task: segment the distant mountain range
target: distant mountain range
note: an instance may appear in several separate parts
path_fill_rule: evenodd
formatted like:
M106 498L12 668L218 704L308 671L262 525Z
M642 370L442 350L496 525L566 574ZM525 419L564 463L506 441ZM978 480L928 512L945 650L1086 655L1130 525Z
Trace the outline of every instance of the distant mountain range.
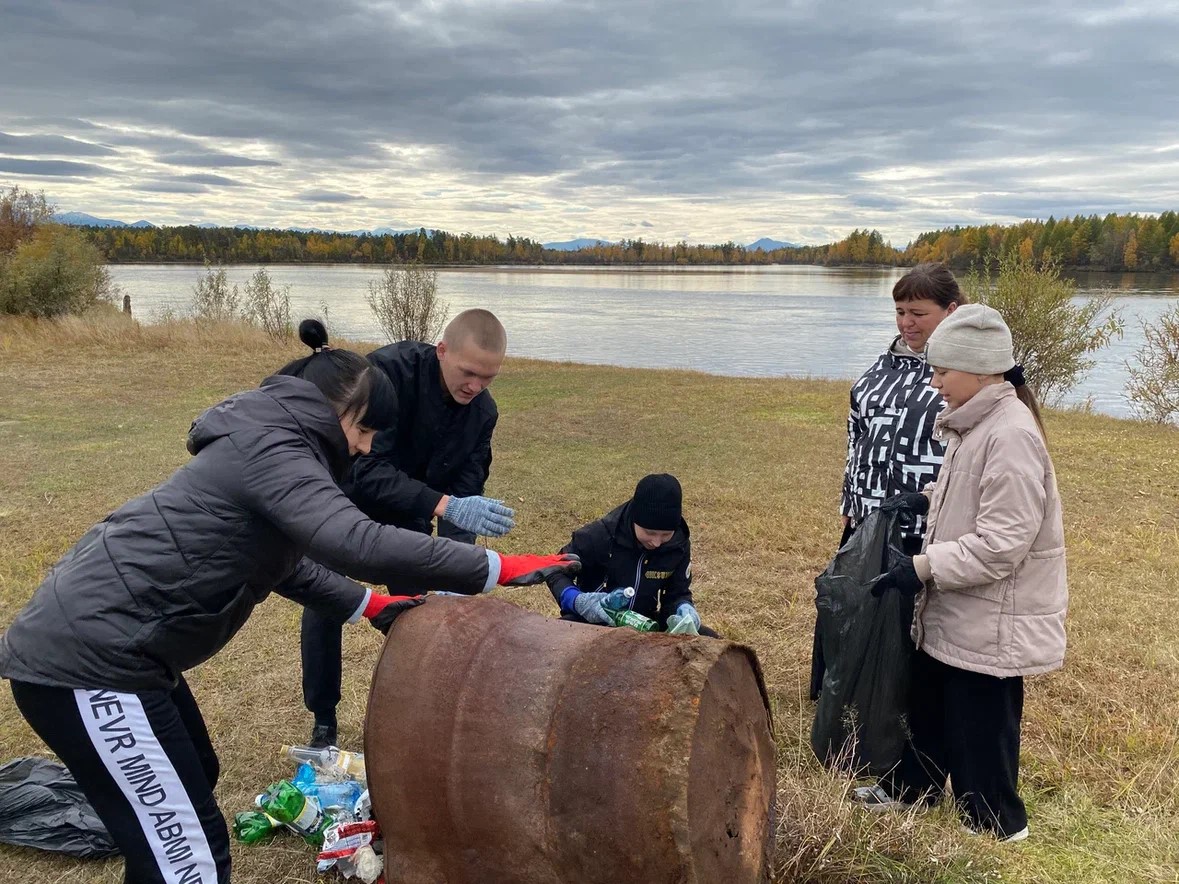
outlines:
M154 228L154 224L145 220L140 220L130 224L119 220L99 218L82 212L55 213L54 220L63 224L76 226ZM611 241L598 238L578 238L566 241L543 243L545 249L561 251L571 251L598 246L613 245ZM798 244L764 237L744 247L750 251L771 251L783 248L798 248ZM416 233L420 228L406 228L378 227L373 229L344 231L348 235L359 236L363 235L380 236ZM337 231L318 228L291 227L285 229L303 233L337 233ZM210 222L199 222L195 226L208 229L226 226ZM232 226L236 229L257 230L263 229L255 225L238 224ZM426 235L433 235L434 230L426 227Z
M745 247L747 251L772 251L784 248L798 248L800 244L784 241L780 241L767 237L763 237Z
M551 242L542 244L545 249L561 251L575 251L584 248L588 248L601 245L611 245L612 243L606 240L591 238L580 238L572 240L559 242Z
M591 238L580 238L567 241L543 243L543 247L550 250L571 251L602 245L609 245L614 244L607 240ZM768 237L764 237L744 247L750 251L771 251L783 248L798 248L798 244L785 241L779 241Z
M110 219L104 219L80 212L67 212L65 213L55 213L53 218L56 222L67 225L80 226L113 227L153 228L155 225L145 220L141 220L131 223Z

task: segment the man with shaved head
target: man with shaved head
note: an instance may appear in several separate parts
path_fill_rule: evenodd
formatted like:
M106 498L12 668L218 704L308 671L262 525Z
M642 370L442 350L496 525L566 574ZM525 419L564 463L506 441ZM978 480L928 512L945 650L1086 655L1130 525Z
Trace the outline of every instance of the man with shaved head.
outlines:
M356 460L344 484L345 493L373 520L429 534L437 517L438 535L473 543L477 535L502 536L514 526L514 512L500 502L482 496L492 460L491 441L499 412L488 388L499 373L506 350L506 333L500 321L486 309L461 311L445 328L442 340L435 345L404 340L369 353L369 360L390 378L398 396L397 426L377 435L370 454ZM336 743L336 710L341 694L341 627L327 622L308 608L302 622L303 701L315 717L311 743L317 747Z

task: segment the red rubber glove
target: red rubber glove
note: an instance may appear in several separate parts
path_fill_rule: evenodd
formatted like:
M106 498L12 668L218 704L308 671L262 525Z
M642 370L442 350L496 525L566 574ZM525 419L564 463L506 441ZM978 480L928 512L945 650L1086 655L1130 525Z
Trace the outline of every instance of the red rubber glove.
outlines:
M581 567L580 558L574 554L563 553L552 555L507 555L499 554L501 563L498 585L505 586L523 586L537 584L558 573L570 575L577 573Z
M400 614L409 609L420 604L425 600L425 596L398 596L373 593L370 598L363 612L364 616L369 619L374 627L387 634L394 621Z

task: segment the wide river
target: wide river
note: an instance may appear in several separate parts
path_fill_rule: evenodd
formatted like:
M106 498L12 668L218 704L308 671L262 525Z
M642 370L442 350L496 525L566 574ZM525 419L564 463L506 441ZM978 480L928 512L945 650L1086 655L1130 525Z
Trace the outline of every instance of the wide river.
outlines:
M683 368L723 375L852 378L864 370L896 334L890 290L904 270L833 268L794 265L741 268L515 268L439 269L438 292L453 314L475 305L493 310L508 328L510 355L634 367ZM1077 277L1079 296L1110 290L1127 326L1124 337L1096 355L1097 364L1065 401L1072 403L1088 401L1101 412L1122 416L1131 414L1124 392L1127 363L1142 343L1141 322L1152 322L1179 299L1179 275L1085 274ZM267 268L276 285L289 285L293 319L319 314L321 302L329 307L329 332L337 337L377 341L384 340L365 298L369 282L379 279L383 268L370 265L279 265ZM204 270L192 265L110 265L111 277L132 300L135 316L149 323L168 308L181 313L191 304L193 286ZM242 265L226 268L231 282L243 283L258 267Z

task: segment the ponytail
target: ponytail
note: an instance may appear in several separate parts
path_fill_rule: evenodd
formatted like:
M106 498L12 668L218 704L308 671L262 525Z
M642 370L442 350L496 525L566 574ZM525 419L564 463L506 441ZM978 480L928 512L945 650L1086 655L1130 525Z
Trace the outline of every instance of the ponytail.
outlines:
M1017 364L1003 374L1003 378L1013 385L1018 399L1028 408L1034 418L1042 438L1046 442L1046 433L1043 422L1038 401L1033 391L1026 384L1023 367Z

